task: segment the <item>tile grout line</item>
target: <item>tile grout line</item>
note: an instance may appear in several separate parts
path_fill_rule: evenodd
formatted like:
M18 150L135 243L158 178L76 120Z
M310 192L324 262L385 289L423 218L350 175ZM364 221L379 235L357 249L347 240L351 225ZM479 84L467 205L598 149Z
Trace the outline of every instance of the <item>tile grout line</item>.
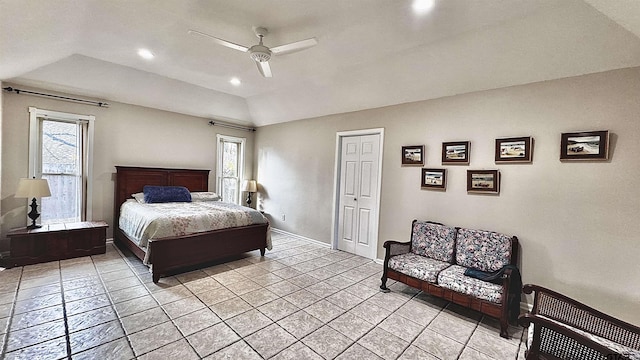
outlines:
M271 358L276 356L280 353L284 351L292 346L296 343L298 342L302 342L301 339L297 339L294 335L289 332L277 323L277 321L274 321L265 314L251 304L248 304L254 309L271 320L273 322L272 323L251 333L245 336L249 336L254 334L274 324L276 325L288 334L292 336L292 337L296 339L296 341L290 345L279 351L275 354L271 356ZM229 345L228 346L232 345L240 341L242 341L248 345L252 350L262 358L265 359L265 357L256 349L248 342L244 339L246 337L240 336L235 329L229 325L226 321L232 319L245 313L251 310L246 311L229 318L224 320L222 319L220 320L240 337L240 339L236 341ZM240 295L237 294L231 290L226 287L226 285L221 284L224 288L231 292L236 296L242 299ZM274 293L274 294L278 296L278 298L261 305L260 306L267 304L274 301L278 299L282 299L286 301L286 299L285 299L279 295ZM234 271L243 276L244 276L242 273L238 272L235 268L231 268L233 272ZM215 354L225 349L221 348L212 353L213 354ZM259 284L260 286L268 291L269 291L266 287ZM273 273L269 270L265 269L264 270L270 272L268 273ZM298 308L298 311L303 311L303 309ZM268 260L271 261L278 261L274 259L275 260ZM283 282L287 279L282 279ZM261 290L259 289L255 290L252 291L254 291ZM223 300L222 302L226 301L227 300ZM250 292L246 292L248 293L252 292L251 290ZM257 264L253 264L251 265L255 265ZM242 300L246 302L244 299ZM207 355L207 356L211 355L211 354ZM316 303L315 301L314 304Z
M136 356L132 346L128 338L120 317L116 309L112 299L110 293L102 276L102 274L99 270L93 257L94 256L89 256L92 264L96 271L97 276L105 292L105 294L109 302L109 305L114 313L123 332L125 340L126 340L134 355L135 360ZM83 353L96 348L105 344L113 342L122 338L118 338L109 341L86 349L78 353ZM122 259L122 255L117 247L113 246L118 252ZM108 321L99 325L105 324L109 322ZM68 354L71 356L71 349ZM65 324L66 322L66 314L65 316ZM129 264L126 265L129 266Z
M251 344L244 340L244 337L237 333L237 331L230 326L227 322L227 320L229 320L241 315L251 310L248 310L229 318L224 320L222 318L221 321L235 333L240 337L240 339L228 345L227 346L227 347L232 345L242 340L245 343L260 356L264 358ZM294 345L294 344L299 342L306 346L302 341L302 339L299 339L285 329L270 318L267 316L268 319L272 321L272 323L262 328L258 329L247 336L254 334L263 329L274 324L276 325L288 334L297 340L295 342L281 350L272 356L272 357L277 355L282 352ZM283 299L281 300L287 301L284 297L274 293L274 294L278 296L278 298L261 305L260 306L267 304L274 301L278 299ZM220 285L230 292L231 292L237 297L242 297L231 290L229 289L228 289L226 285L222 284ZM254 309L264 316L266 316L267 315L263 313L257 308L250 304L253 310ZM316 301L311 304L307 305L309 306L319 302L322 300L326 299L326 297L322 298L320 298ZM231 271L234 271L241 275L247 277L241 273L235 268L231 268ZM216 350L213 354L217 353L225 349L226 348L225 346L224 348ZM263 288L266 289L267 286L263 286L262 284L258 284ZM300 262L301 263L308 261L312 261L314 259L312 259ZM312 351L317 354L317 353L314 349L308 348ZM277 259L271 259L268 261L277 261ZM324 281L325 280L314 279L320 282ZM298 311L304 311L304 309L298 308ZM307 250L302 253L313 251L311 250ZM323 326L328 326L328 321L325 325L324 323ZM270 273L272 273L270 270L264 269ZM333 263L338 262L343 260L338 260L340 261L336 261L332 262ZM183 281L178 280L181 284L185 284L181 282ZM257 265L257 263L253 263L252 265ZM324 265L328 267L331 263L330 264ZM288 280L286 279L282 279L282 281ZM305 337L309 335L311 334L306 334ZM302 291L305 288L301 288ZM227 300L224 300L220 302L223 302ZM313 315L309 314L309 315L313 317ZM339 274L335 274L334 276L338 275ZM261 289L256 289L258 290L253 290L256 291ZM334 320L333 318L331 321ZM207 355L208 356L212 354Z
M182 336L182 338L170 343L164 345L158 348L150 350L143 354L137 355L133 346L129 338L132 334L128 334L122 322L122 317L120 316L115 308L115 304L112 299L111 294L105 285L105 290L107 291L109 300L113 305L114 310L123 330L124 336L132 351L135 359L156 350L178 342L184 339L187 343L201 359L200 356L184 334L178 329L177 330ZM114 247L122 259L149 294L156 302L165 315L167 316L169 320L153 326L157 326L169 322L171 322L173 326L177 327L174 322L164 308L153 295L153 294L148 288L135 270L131 262L121 251L115 244ZM190 289L186 288L194 295ZM141 330L137 332L144 331L145 330ZM178 280L181 284L183 283ZM128 316L135 315L132 314ZM206 328L213 327L211 326Z
M461 359L459 358L463 355L462 354L467 347L473 335L478 328L481 321L482 321L482 316L480 319L473 329L473 330L469 337L465 342L462 349L456 358L457 359ZM485 355L487 355L478 350L475 349L473 349L480 353ZM488 356L492 359L494 358L488 355L486 356Z
M70 336L67 315L66 311L65 294L65 290L63 282L62 265L58 260L59 275L60 281L61 297L62 303L61 303L63 314L63 319L65 330L65 337L67 357L69 359L71 359L71 351Z
M20 269L20 274L18 278L18 282L14 291L14 295L13 300L9 314L9 318L6 329L6 333L3 336L3 345L0 351L0 356L1 354L3 359L7 354L9 338L10 330L13 321L15 310L17 303L17 298L19 289L22 282L22 279L24 267L23 265Z

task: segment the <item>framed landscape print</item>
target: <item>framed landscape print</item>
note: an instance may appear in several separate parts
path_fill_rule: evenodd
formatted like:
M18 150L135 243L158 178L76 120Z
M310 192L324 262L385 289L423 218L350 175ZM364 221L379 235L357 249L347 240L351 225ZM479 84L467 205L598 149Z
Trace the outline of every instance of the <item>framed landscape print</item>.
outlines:
M446 169L430 169L422 168L421 185L422 188L427 189L446 190Z
M608 160L609 134L608 130L604 131L578 132L561 134L561 145L560 160L562 161L581 160Z
M461 142L444 142L442 145L442 164L453 164L468 165L469 161L470 141L463 141Z
M530 137L518 137L512 138L495 139L495 163L528 163L532 162L533 146L533 139Z
M467 170L467 193L489 193L498 194L500 189L500 175L498 170Z
M420 165L420 166L424 165L424 153L425 145L418 145L416 146L402 146L402 165Z

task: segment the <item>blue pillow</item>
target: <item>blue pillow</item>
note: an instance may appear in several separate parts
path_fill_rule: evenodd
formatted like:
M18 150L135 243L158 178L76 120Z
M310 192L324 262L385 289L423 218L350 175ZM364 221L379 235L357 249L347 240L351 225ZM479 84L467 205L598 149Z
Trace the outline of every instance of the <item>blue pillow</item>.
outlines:
M155 203L178 202L191 202L191 195L188 189L184 187L180 186L158 186L144 185L143 190L145 203Z

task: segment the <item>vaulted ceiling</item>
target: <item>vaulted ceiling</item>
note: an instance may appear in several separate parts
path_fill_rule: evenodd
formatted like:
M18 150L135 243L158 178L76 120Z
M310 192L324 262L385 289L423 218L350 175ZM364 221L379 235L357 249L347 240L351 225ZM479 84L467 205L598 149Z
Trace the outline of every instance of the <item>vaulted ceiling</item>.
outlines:
M168 1L146 0L58 0L44 1L0 0L0 80L35 87L257 126L403 103L629 67L640 66L640 0L436 0L431 12L415 14L410 0L182 0ZM209 39L188 34L190 28L248 47L259 42L252 30L258 25L270 30L263 43L271 47L313 37L318 40L318 45L300 52L274 57L270 61L273 78L263 78L247 54L217 44ZM139 48L147 48L156 56L147 61L136 54ZM235 86L229 82L233 76L241 80L241 86Z

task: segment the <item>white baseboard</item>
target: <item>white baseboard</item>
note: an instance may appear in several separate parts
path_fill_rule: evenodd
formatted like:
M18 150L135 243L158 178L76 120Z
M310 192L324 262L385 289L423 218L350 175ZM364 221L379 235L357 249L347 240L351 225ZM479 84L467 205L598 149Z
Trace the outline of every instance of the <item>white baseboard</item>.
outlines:
M320 241L295 234L279 229L275 228L271 228L271 231L280 234L300 240L312 243L323 247L329 248L333 247L330 244Z
M381 264L381 266L384 262L384 259L374 259L374 262L378 263L376 264Z

